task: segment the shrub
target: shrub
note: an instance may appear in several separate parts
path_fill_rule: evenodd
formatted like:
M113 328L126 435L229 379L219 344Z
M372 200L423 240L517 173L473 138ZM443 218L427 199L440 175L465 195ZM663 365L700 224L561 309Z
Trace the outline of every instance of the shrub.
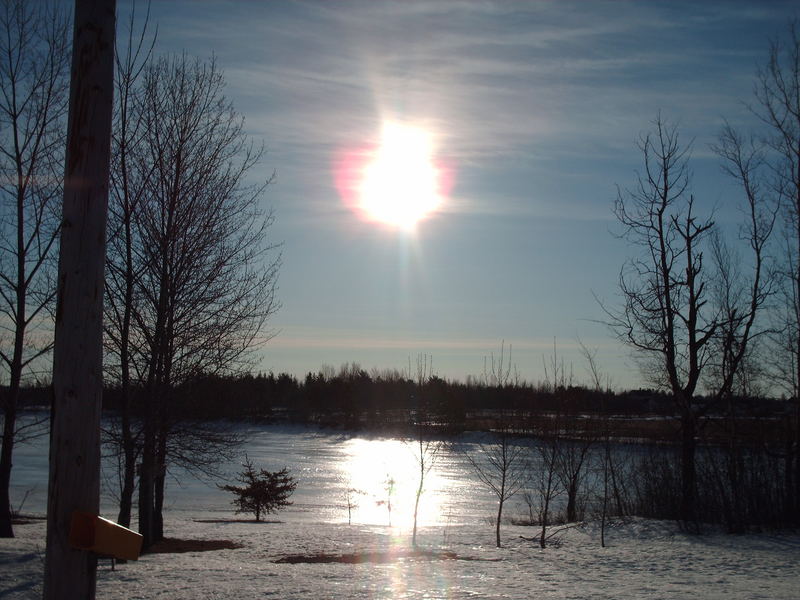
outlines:
M254 513L256 521L261 521L261 514L269 514L292 504L288 499L296 488L297 483L286 468L276 472L272 472L262 469L257 470L247 456L242 464L244 470L239 473L236 480L243 485L220 485L220 489L232 492L236 496L232 502L236 507L236 513Z

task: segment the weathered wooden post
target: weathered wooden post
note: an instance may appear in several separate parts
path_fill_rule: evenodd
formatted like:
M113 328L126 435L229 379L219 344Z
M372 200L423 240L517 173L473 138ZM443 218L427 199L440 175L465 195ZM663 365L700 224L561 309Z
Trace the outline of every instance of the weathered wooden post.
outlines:
M44 587L44 599L91 599L95 598L96 556L89 552L72 548L68 540L72 512L78 510L97 514L99 509L100 421L102 386L102 307L104 276L106 221L108 197L115 37L115 0L76 0L65 172L63 212L58 274L58 288L54 356L47 527L47 542Z

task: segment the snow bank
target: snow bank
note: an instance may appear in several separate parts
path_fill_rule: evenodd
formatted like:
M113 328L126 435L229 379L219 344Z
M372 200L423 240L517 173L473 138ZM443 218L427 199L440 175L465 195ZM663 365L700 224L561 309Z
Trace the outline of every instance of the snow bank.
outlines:
M410 547L410 531L385 527L341 524L313 524L304 520L267 523L220 522L204 523L167 516L167 537L231 540L243 544L242 548L209 552L147 555L136 562L119 565L113 572L109 561L101 561L98 570L98 598L141 599L172 599L271 598L294 599L347 598L377 599L444 598L450 599L489 598L662 599L682 598L727 599L797 599L800 558L800 535L688 536L677 532L672 523L638 520L614 526L607 534L608 548L599 548L599 532L592 525L565 532L558 547L543 549L521 538L536 534L531 528L504 526L504 549L493 547L493 528L484 524L424 528L420 538L422 548L455 552L460 560L415 560L406 558L387 564L278 564L274 561L286 555L330 553L381 552ZM0 597L11 599L41 598L45 526L44 522L16 526L17 539L0 541Z

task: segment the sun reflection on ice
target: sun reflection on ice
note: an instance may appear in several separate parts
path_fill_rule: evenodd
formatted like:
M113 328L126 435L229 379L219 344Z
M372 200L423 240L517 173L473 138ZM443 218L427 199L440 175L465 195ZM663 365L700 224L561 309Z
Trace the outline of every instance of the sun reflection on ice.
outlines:
M352 439L347 442L344 452L348 458L341 465L341 476L350 491L351 517L353 523L376 525L389 525L396 529L410 529L413 525L414 504L419 483L419 465L416 445L399 440L378 440ZM435 466L425 476L423 494L419 505L418 526L441 525L446 518L444 514L449 492L448 481L438 475Z

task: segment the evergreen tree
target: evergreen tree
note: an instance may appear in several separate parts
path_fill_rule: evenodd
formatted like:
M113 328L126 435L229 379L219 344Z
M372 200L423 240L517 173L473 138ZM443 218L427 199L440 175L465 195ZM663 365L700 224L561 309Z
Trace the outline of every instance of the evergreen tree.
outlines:
M236 513L253 513L257 521L261 521L262 513L269 514L292 504L288 499L296 488L297 483L286 468L276 472L272 472L262 469L256 470L251 460L246 455L243 464L244 470L239 473L236 480L243 485L223 485L219 488L231 492L236 496L232 502L236 507Z

